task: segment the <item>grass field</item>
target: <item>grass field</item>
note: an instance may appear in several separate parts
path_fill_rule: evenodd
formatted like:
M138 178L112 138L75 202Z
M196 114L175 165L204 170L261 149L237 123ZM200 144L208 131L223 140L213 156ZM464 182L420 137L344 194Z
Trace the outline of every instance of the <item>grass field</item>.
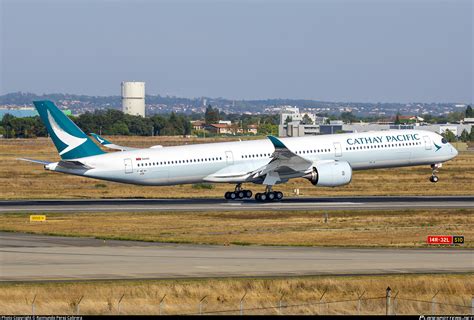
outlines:
M263 211L251 212L247 211L213 212L172 212L128 213L124 212L47 214L47 222L36 222L30 223L28 214L0 214L0 229L4 231L28 232L42 234L95 237L107 239L119 239L165 242L230 245L278 245L311 246L404 247L426 247L426 236L438 234L465 235L465 243L462 248L474 248L474 211L458 209L438 209L433 210L375 211L362 212L358 211L330 211L328 223L324 223L324 212L320 211L305 212L301 211L269 212Z
M389 285L392 290L392 298L398 293L396 301L392 300L392 312L399 314L431 314L431 303L421 302L428 301L439 291L436 297L436 302L444 304L436 305L435 314L470 314L471 295L474 290L474 278L472 274L465 275L415 275L340 277L317 277L273 279L225 279L137 281L41 283L0 284L0 309L2 314L31 314L31 303L36 294L35 310L37 314L75 314L78 300L82 297L79 314L118 314L118 301L123 296L120 306L121 314L159 314L159 301L166 294L162 308L162 314L179 314L198 313L200 299L206 295L202 308L203 312L234 310L222 314L239 314L241 297L247 292L243 305L245 314L357 314L358 302L356 298L364 292L363 298L378 298L361 301L361 314L385 314L385 290ZM319 299L326 290L323 302L346 300L350 301L318 305ZM278 305L283 294L282 306L300 305L279 310ZM249 309L262 307L267 309Z
M225 191L232 190L234 185L222 184L216 184L214 189L201 190L188 185L165 187L149 187L128 185L85 178L45 171L41 165L15 160L20 157L26 157L54 161L59 160L58 154L49 138L39 138L37 139L2 139L0 146L0 160L2 164L0 171L0 199L61 198L114 198L118 197L135 198L170 198L193 197L222 197ZM435 184L428 182L431 171L428 166L391 169L384 169L354 172L352 183L344 187L332 188L324 188L314 187L306 179L296 179L277 187L288 197L292 196L294 188L299 188L301 196L381 195L474 195L474 152L461 152L457 158L449 162L445 163L439 174L441 181ZM212 138L208 139L173 137L107 137L115 143L138 147L146 147L158 144L171 145L236 140L239 138ZM245 185L255 191L263 191L263 187L259 185Z

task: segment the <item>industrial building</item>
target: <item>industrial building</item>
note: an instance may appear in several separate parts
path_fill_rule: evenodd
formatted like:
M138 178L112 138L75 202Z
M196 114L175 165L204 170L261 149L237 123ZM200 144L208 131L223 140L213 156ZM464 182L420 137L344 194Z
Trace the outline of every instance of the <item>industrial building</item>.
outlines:
M312 113L300 113L299 109L298 107L284 106L280 114L279 135L280 137L291 136L299 136L320 134L320 125L322 125L326 122L326 118L322 117L319 117Z
M121 83L122 101L122 109L124 113L132 115L145 116L145 82L129 81L125 81Z
M289 108L285 107L280 114L279 137L295 137L308 135L331 134L343 132L351 133L356 132L360 132L409 129L424 130L434 132L441 134L448 130L452 132L455 136L460 136L464 129L469 133L473 124L468 117L461 123L436 124L414 123L409 124L377 123L354 123L346 124L339 120L332 120L327 124L326 118L320 118L308 113L301 114L298 108L294 107ZM303 123L303 118L305 114L315 122L312 124L307 124Z

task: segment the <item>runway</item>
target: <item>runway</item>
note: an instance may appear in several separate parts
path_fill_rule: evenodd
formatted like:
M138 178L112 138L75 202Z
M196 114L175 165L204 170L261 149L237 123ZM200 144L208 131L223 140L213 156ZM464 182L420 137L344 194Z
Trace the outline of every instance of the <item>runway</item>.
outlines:
M0 213L11 212L73 212L142 211L219 211L244 210L363 210L427 209L442 208L474 209L474 196L405 196L389 197L375 196L373 197L346 197L290 198L277 202L267 202L261 203L251 199L235 201L229 201L222 199L112 199L48 200L22 200L0 201Z
M0 281L57 281L113 279L159 279L182 278L239 277L305 276L314 275L363 275L421 273L459 273L474 272L474 250L449 248L441 249L390 249L384 248L368 249L292 247L232 246L188 245L166 244L126 241L106 241L90 238L69 238L0 232Z

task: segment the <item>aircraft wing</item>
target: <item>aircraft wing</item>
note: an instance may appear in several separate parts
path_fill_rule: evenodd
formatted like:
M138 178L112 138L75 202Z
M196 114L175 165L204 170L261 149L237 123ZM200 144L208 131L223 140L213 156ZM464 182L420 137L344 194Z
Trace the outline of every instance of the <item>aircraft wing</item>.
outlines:
M233 182L256 181L260 179L264 179L263 184L268 184L272 185L284 179L304 176L308 171L311 168L312 162L305 159L295 153L285 146L281 140L273 136L267 136L276 148L269 162L255 170L246 166L246 164L227 167L217 172L206 177L205 180L213 182Z
M282 177L291 178L297 177L305 175L312 165L312 162L298 155L292 151L279 139L273 136L267 136L276 148L269 163L251 173L254 178L264 177L263 184L272 185L282 180Z
M103 146L107 148L116 150L125 151L135 150L139 148L137 148L122 146L114 144L98 135L94 133L91 133L92 136Z

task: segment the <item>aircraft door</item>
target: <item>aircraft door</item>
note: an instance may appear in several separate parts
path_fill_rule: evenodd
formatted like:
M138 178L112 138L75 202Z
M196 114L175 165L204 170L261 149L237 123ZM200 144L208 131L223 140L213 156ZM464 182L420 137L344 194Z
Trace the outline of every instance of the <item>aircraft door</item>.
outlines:
M423 139L424 137L425 146L425 150L431 150L432 148L431 141L429 137L430 136L424 136Z
M133 171L132 160L128 158L126 159L124 159L124 163L125 171L126 174L133 173Z
M340 142L334 142L335 154L336 157L341 157L342 155L342 150Z
M227 151L225 152L226 160L227 165L232 165L234 162L233 158L233 154L232 151Z

